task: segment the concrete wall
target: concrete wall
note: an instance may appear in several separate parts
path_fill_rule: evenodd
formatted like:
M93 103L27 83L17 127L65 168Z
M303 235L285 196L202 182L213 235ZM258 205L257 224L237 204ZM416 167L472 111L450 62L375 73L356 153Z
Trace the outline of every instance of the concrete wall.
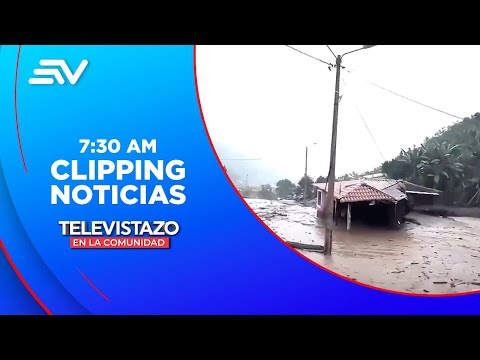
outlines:
M317 193L317 203L316 207L317 211L317 217L321 217L323 213L324 210L325 212L326 198L327 192L324 190L319 189ZM319 203L320 201L320 205Z

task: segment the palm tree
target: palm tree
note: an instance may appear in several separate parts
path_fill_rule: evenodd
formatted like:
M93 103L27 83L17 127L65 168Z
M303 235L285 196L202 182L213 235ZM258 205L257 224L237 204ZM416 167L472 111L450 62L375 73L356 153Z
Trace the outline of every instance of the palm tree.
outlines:
M469 180L469 184L472 189L474 190L474 194L466 204L466 206L473 205L480 205L480 178L473 178Z
M464 197L467 206L472 205L478 205L480 202L480 133L474 129L464 131L463 135L469 148L465 152L464 156L465 170L465 178L467 179L464 193Z
M414 146L413 148L408 148L407 152L403 149L401 150L400 157L398 161L404 164L405 180L414 182L418 182L419 178L419 166L423 160L425 160L424 154L426 150L422 147L418 147Z
M418 166L418 168L423 175L433 180L433 188L444 191L447 188L452 191L456 187L463 187L462 181L464 172L464 166L462 162L462 150L466 146L462 144L452 145L446 142L439 143L438 141L433 141L423 146L424 152L423 158Z

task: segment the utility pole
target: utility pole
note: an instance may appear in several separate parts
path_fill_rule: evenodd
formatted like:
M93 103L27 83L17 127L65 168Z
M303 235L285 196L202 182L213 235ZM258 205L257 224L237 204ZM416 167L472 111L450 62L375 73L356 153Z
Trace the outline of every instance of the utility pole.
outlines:
M303 205L306 206L306 198L307 180L307 172L308 154L308 146L306 146L305 151L305 166L304 183L304 190Z
M336 77L334 101L334 108L332 128L332 135L331 146L330 163L328 183L326 199L325 222L325 232L324 255L331 255L332 248L334 219L333 218L335 197L334 196L335 175L336 155L337 135L339 96L340 74L342 58L346 55L361 50L370 48L376 45L363 45L363 47L346 53L345 54L336 56Z
M339 92L340 80L340 75L342 56L338 55L336 58L336 78L334 100L334 108L332 130L330 161L328 184L326 202L325 232L324 255L331 255L333 235L333 222L334 194L335 176L336 154L338 119Z
M353 50L337 56L327 44L328 48L336 59L336 79L334 99L334 109L332 129L332 134L329 172L327 181L328 183L327 192L325 202L325 210L321 212L325 225L325 232L324 255L331 255L332 248L333 230L334 221L333 217L335 197L334 196L335 174L336 147L337 143L338 108L340 99L339 92L341 64L343 57L348 54L376 46L377 45L364 45L360 48ZM330 66L333 64L331 64L319 59L313 58L319 61ZM296 49L291 48L310 57L313 57ZM305 185L304 194L304 205L305 203L305 195L306 187Z

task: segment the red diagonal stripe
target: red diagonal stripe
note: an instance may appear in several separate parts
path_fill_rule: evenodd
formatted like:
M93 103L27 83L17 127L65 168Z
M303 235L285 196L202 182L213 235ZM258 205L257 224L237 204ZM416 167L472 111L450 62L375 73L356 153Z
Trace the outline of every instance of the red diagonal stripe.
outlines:
M48 315L54 315L38 297L31 288L20 273L13 261L9 255L2 241L0 239L0 246L4 253L8 261L18 277L21 281L22 283L31 295L43 309Z

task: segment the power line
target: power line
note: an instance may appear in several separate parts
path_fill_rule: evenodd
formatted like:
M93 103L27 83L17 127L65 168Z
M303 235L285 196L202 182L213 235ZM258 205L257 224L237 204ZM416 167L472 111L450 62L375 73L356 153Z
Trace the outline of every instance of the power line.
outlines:
M289 45L285 45L285 46L302 54L314 59L323 63L329 66L329 68L335 66L332 64L327 62L313 56L309 54L295 48Z
M384 161L386 161L386 159L381 150L372 133L369 128L360 111L358 108L357 104L355 104L356 109L361 119L370 135L379 153L383 160Z
M368 80L364 79L366 82L376 87L395 95L422 106L426 107L430 109L444 114L458 119L463 120L463 118L449 113L431 106L425 104L405 96L388 89L384 87L374 83ZM348 69L347 72L351 73Z
M327 47L333 55L336 59L337 57L330 47L328 46L330 45L326 45Z
M354 101L356 110L368 132L380 155L382 157L383 161L386 161L386 159L383 154L380 148L371 131L359 109L357 104L356 101ZM342 76L342 82L343 82L346 87L347 85L345 81Z
M450 116L458 119L463 120L463 118L449 113L444 111L425 104L397 93L383 87L374 83L370 82L368 82L375 86L381 89L386 91L403 98L410 101L418 104L428 108L436 111Z
M452 114L447 112L425 104L393 91L365 79L366 82L372 85L390 93L412 102L430 109L458 119L463 120L463 118ZM297 49L289 45L284 45L291 49L316 60L321 62L329 66L330 71L332 67L336 67L331 63L329 63ZM333 55L335 56L334 52L331 49L328 45L326 45ZM347 72L352 73L343 66L341 67L347 71Z

